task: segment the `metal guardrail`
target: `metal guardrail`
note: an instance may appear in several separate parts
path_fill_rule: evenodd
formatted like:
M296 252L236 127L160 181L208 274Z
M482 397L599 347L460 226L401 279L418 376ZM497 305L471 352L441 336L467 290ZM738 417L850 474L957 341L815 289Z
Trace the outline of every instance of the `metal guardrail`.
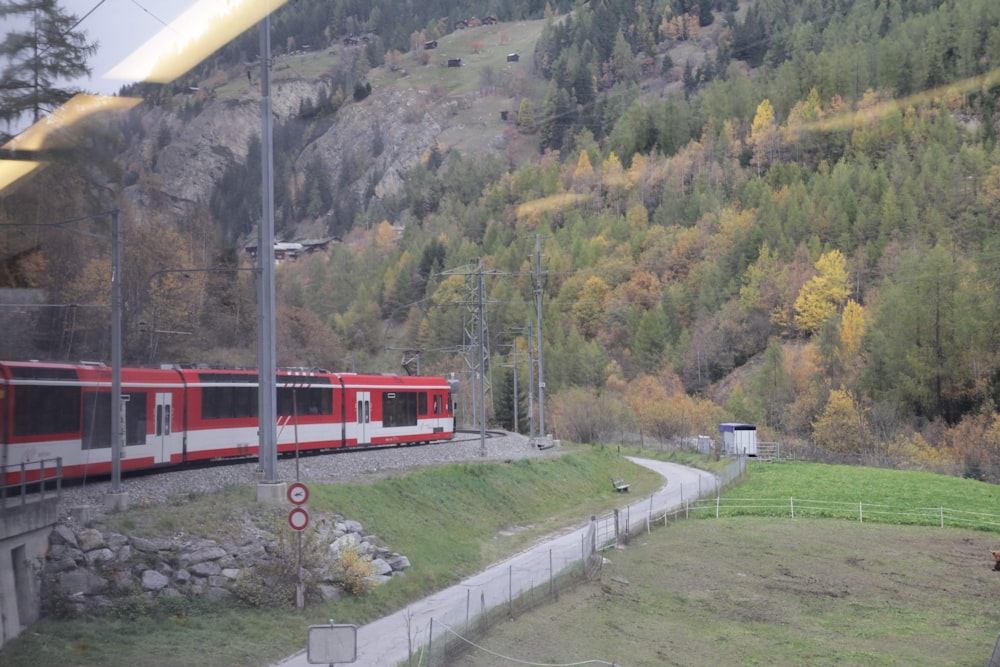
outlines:
M0 509L17 504L23 505L39 500L61 497L63 471L61 458L52 458L32 462L9 465L0 467Z

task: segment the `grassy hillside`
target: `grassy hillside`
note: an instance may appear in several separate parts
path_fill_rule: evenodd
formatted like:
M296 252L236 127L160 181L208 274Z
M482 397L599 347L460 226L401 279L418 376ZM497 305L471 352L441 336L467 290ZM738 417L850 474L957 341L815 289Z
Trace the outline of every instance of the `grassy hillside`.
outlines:
M968 664L992 643L1000 617L993 604L996 578L988 551L999 546L998 537L984 532L877 525L834 520L791 520L754 517L682 522L654 532L623 552L613 552L601 583L561 597L560 605L543 608L488 639L500 651L507 632L523 631L535 637L565 638L566 644L553 643L542 653L532 653L532 640L517 636L521 659L563 661L576 654L564 646L613 649L615 655L592 653L627 664L707 664L697 656L712 656L711 663L757 664L770 651L779 664L801 664L807 656L836 656L840 646L857 645L854 664L884 664L888 652L905 649L906 656L928 650L925 664L947 664L946 655L967 656L950 664ZM44 620L0 651L3 665L265 665L302 648L304 626L329 619L361 624L455 581L548 532L606 511L621 501L608 484L608 475L628 477L635 496L656 489L663 480L604 447L584 447L553 460L451 466L359 484L311 486L310 512L337 511L357 520L414 563L406 575L364 599L339 601L297 612L248 610L237 606L177 605L150 615L136 615L136 606L117 601L105 619ZM995 506L996 486L941 476L805 464L751 468L749 477L730 494L786 497L806 493L813 498L880 498L891 505L946 501L957 509L980 512ZM136 535L183 529L188 535L216 536L245 520L249 508L259 526L268 523L267 513L252 502L252 490L239 488L128 513L111 527ZM628 646L659 651L655 656L626 653ZM270 524L285 527L279 516Z
M147 615L130 595L114 599L104 619L43 620L0 650L0 663L7 667L62 665L141 666L230 666L268 665L303 648L306 626L331 619L361 625L453 583L502 557L515 553L544 533L584 521L592 514L604 513L621 501L608 482L609 476L628 476L634 492L650 492L662 484L662 478L606 449L586 447L553 459L495 464L455 465L361 483L327 485L311 484L310 513L315 523L328 511L360 521L392 549L407 556L413 564L405 576L379 588L363 599L347 599L307 608L302 614L293 609L261 610L243 608L233 602L216 604L178 601ZM108 522L110 529L133 535L177 534L217 539L249 522L257 529L280 531L291 545L293 536L284 519L287 509L262 507L254 502L252 487L236 487L197 498L182 497L164 505L133 510Z

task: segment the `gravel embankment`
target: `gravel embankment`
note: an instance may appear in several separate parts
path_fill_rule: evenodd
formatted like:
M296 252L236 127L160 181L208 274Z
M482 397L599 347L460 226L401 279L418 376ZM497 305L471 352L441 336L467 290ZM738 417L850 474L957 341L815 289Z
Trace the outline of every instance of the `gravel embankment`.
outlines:
M485 439L485 456L479 434L460 433L454 441L432 445L371 450L355 450L330 454L303 456L298 461L298 479L303 482L331 483L374 479L408 470L443 464L489 460L507 460L558 455L559 447L539 451L526 437L510 433ZM121 490L128 494L130 506L153 506L178 496L206 493L232 485L257 483L258 462L254 461L150 475L124 477L121 482ZM110 482L103 481L64 487L60 507L60 516L69 516L74 507L88 506L92 515L103 513L106 496L110 491ZM291 483L296 480L296 462L294 458L280 458L278 462L278 478Z

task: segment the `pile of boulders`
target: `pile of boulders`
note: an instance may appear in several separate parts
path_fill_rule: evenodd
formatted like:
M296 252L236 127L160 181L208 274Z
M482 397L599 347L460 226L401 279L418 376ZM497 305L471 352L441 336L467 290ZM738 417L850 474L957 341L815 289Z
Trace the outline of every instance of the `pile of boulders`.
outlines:
M69 520L56 525L50 537L50 547L42 569L42 586L48 604L73 613L90 613L111 607L122 597L140 595L150 601L183 596L211 599L226 598L235 595L251 576L270 571L268 566L294 560L295 552L275 537L259 533L235 542L230 539L150 538L134 537L90 527L77 527ZM377 537L365 534L361 523L335 516L315 522L309 540L318 546L309 559L304 559L300 577L311 584L317 597L328 599L340 597L343 587L337 565L346 551L350 549L365 566L365 582L375 586L402 572L411 565L406 557L377 545Z

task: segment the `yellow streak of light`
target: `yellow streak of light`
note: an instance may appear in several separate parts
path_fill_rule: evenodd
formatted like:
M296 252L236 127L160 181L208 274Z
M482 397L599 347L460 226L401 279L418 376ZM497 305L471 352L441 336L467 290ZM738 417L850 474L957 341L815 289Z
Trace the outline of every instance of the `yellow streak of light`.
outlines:
M836 131L855 128L859 113L869 122L885 117L897 110L904 110L910 107L926 106L955 96L980 91L986 91L1000 83L1000 68L995 68L989 72L908 96L880 102L868 107L853 109L846 108L834 116L803 125L803 130Z
M545 212L552 211L562 211L573 207L579 202L583 200L589 199L589 195L565 192L552 195L524 203L518 206L517 213L518 218L522 219Z
M12 185L17 181L28 175L44 163L34 161L16 160L0 160L0 190L3 190Z
M9 141L0 148L0 156L3 150L34 152L68 147L72 142L73 138L64 131L94 114L105 112L125 112L141 102L139 98L118 97L78 94L47 116L31 126ZM0 191L6 188L44 164L44 162L27 160L0 160Z
M108 72L105 77L110 79L167 83L182 75L217 50L286 2L286 0L200 0Z
M90 116L102 112L123 112L131 109L141 102L140 98L92 95L80 93L74 96L63 105L9 141L3 148L13 150L37 151L55 148L65 143L59 140L64 136L58 131L68 128Z

